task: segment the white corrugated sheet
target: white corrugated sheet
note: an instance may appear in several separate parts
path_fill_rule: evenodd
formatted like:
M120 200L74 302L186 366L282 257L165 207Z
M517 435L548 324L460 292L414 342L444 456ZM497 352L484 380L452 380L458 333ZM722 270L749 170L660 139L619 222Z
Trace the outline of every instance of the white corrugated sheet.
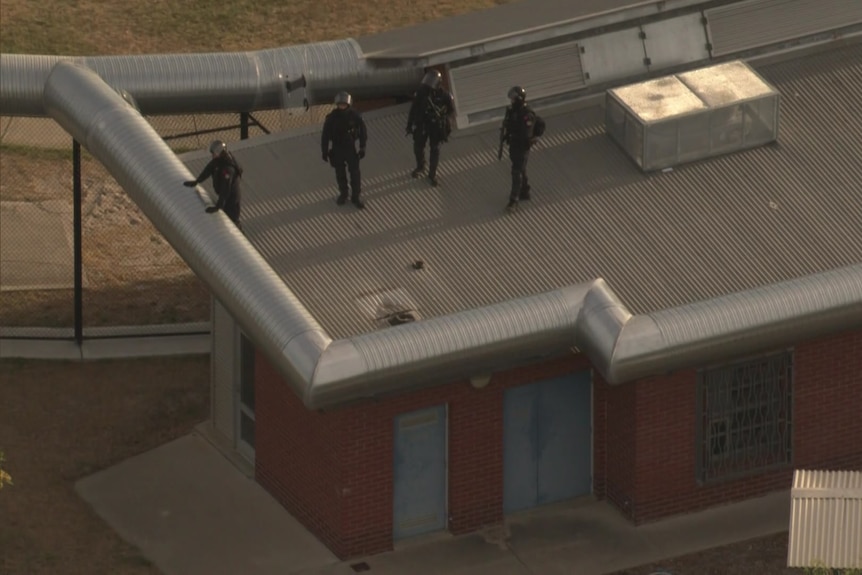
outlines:
M791 514L787 566L794 567L862 568L862 471L823 471L795 470L791 495Z

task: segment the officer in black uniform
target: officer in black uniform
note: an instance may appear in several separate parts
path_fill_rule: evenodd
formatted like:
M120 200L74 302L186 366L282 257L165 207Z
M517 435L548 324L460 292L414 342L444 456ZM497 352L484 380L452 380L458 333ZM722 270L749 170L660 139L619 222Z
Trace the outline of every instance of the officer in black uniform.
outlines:
M241 198L240 179L243 171L241 166L227 149L226 143L220 140L216 140L211 143L209 148L212 158L195 180L185 181L184 185L188 187L194 187L209 178L213 177L213 187L218 197L216 205L205 208L207 213L214 213L221 209L241 230L240 217L240 202Z
M346 92L339 92L334 99L336 108L327 115L324 123L321 141L322 159L334 166L339 192L337 205L345 205L348 195L348 171L350 179L351 202L359 209L366 207L361 198L361 187L360 160L366 156L367 129L360 113L352 109L352 96ZM357 140L359 144L358 153L355 145Z
M511 162L511 170L512 184L507 209L514 210L518 205L518 201L526 201L531 199L531 188L528 181L527 170L530 149L538 137L544 130L544 121L526 104L526 91L520 86L513 86L508 93L508 97L511 103L506 112L501 130L501 143L507 143Z
M450 118L454 111L454 103L452 95L441 87L442 78L440 72L436 70L430 70L425 75L412 103L408 117L406 131L407 135L413 135L416 169L411 173L415 179L423 173L425 166L424 150L427 141L430 145L430 162L428 176L432 186L438 186L438 180L436 174L439 162L441 144L447 141L451 130Z

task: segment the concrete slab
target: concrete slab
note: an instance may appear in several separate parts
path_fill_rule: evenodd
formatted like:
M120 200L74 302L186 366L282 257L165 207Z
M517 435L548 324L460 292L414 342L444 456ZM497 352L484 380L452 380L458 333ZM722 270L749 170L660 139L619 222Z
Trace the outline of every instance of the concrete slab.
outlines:
M72 338L74 334L68 333L53 339L26 339L10 337L0 337L0 359L92 360L189 355L204 355L211 353L211 339L209 334L121 337L101 339L85 339L80 347Z
M39 359L62 360L81 360L81 350L74 341L66 340L37 340L15 339L0 339L0 359Z
M608 504L589 499L541 509L512 517L507 521L510 534L509 544L513 552L535 573L560 574L597 575L646 563L659 554L658 549L649 541L639 536L637 529Z
M713 508L700 512L671 518L658 522L642 526L637 529L641 536L655 545L662 557L670 557L755 538L788 530L790 518L791 491L787 490L733 504Z
M192 434L79 481L76 486L78 493L91 504L97 513L125 539L136 546L167 575L289 575L337 567L338 560L259 486L236 469L203 438Z
M46 201L42 202L0 202L0 291L52 289L72 289L74 280L71 229L72 218L71 205L61 201Z
M363 560L376 575L453 573L467 575L540 573L544 575L600 575L702 550L787 530L790 492L779 492L768 496L699 513L694 513L639 527L632 526L609 504L588 499L538 509L509 517L504 526L473 535L452 538L438 537L411 545L401 545L393 552L370 557Z
M600 575L728 544L785 531L788 527L790 502L789 492L777 492L764 497L671 518L658 522L636 527L625 520L614 508L603 502L568 505L544 510L510 520L510 545L514 553L536 573L559 574Z
M212 575L240 573L251 575L348 575L361 571L351 566L363 563L374 575L427 575L443 573L458 575L572 575L600 575L714 547L785 531L789 520L790 497L787 491L637 527L633 526L610 505L590 498L542 508L507 518L506 524L461 537L439 534L396 544L396 551L340 562L250 478L250 467L230 462L201 430L193 434L78 482L77 490L105 520L168 575Z
M180 335L106 339L95 339L85 340L82 345L82 358L89 360L182 355L198 355L210 353L212 342L209 334Z

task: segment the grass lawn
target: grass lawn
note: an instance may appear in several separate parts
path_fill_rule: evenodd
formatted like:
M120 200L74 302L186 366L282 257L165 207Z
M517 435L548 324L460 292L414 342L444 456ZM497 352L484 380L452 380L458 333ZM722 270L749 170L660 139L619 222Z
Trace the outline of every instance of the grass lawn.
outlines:
M29 0L3 0L0 4L0 51L12 53L86 55L207 52L252 50L318 41L363 36L390 29L507 3L512 0L364 0L360 2L345 2L340 0L232 0L225 2L202 0L150 0L139 2L112 0L46 0L40 3Z
M41 362L5 360L0 363L0 447L5 453L4 470L11 474L14 484L0 490L0 572L4 575L153 575L160 573L132 546L126 543L105 524L73 490L76 480L189 433L195 425L209 417L209 356L192 357L92 362Z

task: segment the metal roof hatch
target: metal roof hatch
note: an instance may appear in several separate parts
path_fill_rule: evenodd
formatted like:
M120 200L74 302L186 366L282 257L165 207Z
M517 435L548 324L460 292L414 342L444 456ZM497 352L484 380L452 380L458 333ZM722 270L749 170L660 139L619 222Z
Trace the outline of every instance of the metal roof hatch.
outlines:
M618 143L643 171L659 170L688 162L763 145L777 140L778 129L779 93L743 61L734 61L608 90L606 94L605 124L607 133Z

